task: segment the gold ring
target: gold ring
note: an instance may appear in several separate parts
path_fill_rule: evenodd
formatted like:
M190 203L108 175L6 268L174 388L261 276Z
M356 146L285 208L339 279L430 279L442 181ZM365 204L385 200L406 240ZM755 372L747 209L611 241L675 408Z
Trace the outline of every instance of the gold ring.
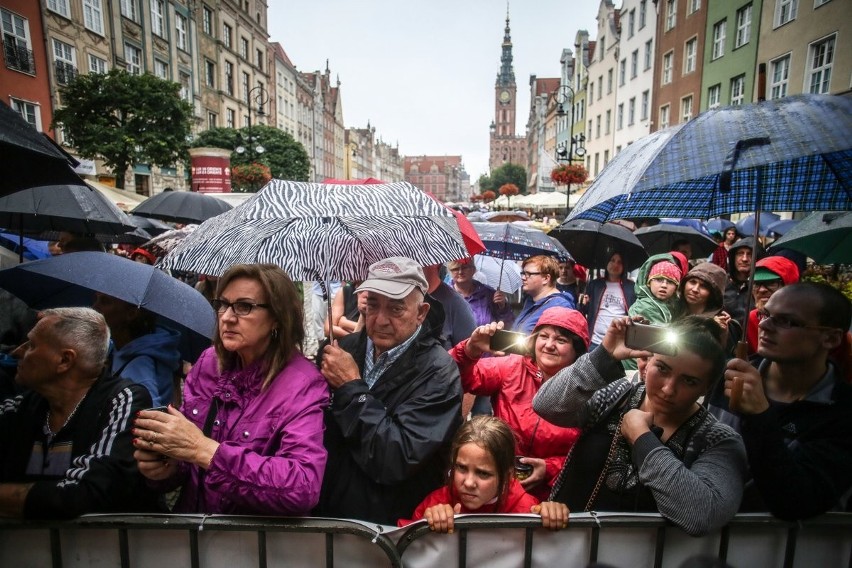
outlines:
M155 442L152 440L148 440L148 442L149 448L153 448Z

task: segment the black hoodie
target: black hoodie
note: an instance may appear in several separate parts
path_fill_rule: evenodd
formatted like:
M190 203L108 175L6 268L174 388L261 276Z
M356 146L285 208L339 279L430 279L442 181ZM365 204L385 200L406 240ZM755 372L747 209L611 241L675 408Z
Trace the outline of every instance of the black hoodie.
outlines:
M733 319L742 324L748 312L754 307L753 299L748 297L748 280L738 280L735 265L735 256L737 250L745 247L751 249L754 242L754 237L744 237L733 244L728 252L728 272L730 276L730 280L724 292L724 310L729 313ZM764 256L764 248L758 243L757 252L757 258L752 259L755 262Z

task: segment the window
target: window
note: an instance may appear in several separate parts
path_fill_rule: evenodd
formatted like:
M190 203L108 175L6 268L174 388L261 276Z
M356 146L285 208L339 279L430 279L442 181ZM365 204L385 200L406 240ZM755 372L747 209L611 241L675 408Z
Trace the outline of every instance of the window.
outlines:
M38 130L41 131L41 119L38 105L13 98L11 100L11 108L20 114L24 120Z
M257 67L261 70L263 69L263 64L264 54L263 50L259 49L256 49L256 63Z
M151 21L152 31L156 36L165 37L164 14L164 0L151 0Z
M641 0L639 4L639 24L638 26L640 30L646 26L647 0Z
M616 129L619 130L623 130L624 112L624 104L622 103L617 106Z
M213 35L213 14L210 8L203 6L202 11L202 28L204 32L208 35Z
M630 75L631 79L637 78L638 72L638 49L632 52L631 55Z
M741 75L731 80L731 86L730 105L741 105L744 101L744 86L745 76Z
M611 129L611 110L607 110L605 116L605 134L609 136Z
M592 139L593 125L593 121L591 120L589 120L588 125L588 133L587 137L590 141Z
M234 110L229 108L227 110L226 127L231 128L235 128L236 122L236 114Z
M676 20L677 0L666 0L665 25L665 31L669 31L675 27Z
M239 54L243 59L247 59L248 57L249 42L247 38L241 36L240 41L240 49Z
M66 18L70 18L70 0L48 0L47 4L47 8L52 11Z
M736 16L736 35L734 49L738 48L750 42L750 37L752 18L752 5L749 4L738 10Z
M649 111L650 93L648 89L642 93L641 104L641 120L644 121L648 120L649 116Z
M606 40L605 36L602 36L598 42L597 47L597 48L600 52L600 56L598 60L603 61L605 57L606 47Z
M208 87L215 88L216 84L215 77L216 74L215 63L209 60L205 60L205 82Z
M718 59L724 55L726 34L726 18L713 26L713 38L711 60Z
M158 59L154 59L154 75L162 79L169 79L169 75L168 64Z
M822 5L826 4L832 0L815 0L814 5L814 7L815 9L822 6Z
M599 172L600 168L599 160L600 156L600 154L596 152L595 154L594 161L594 175L597 176Z
M133 21L138 22L138 15L137 6L138 0L121 0L120 5L120 11L121 15Z
M622 59L619 64L619 86L624 86L626 81L626 59Z
M183 16L176 13L175 18L176 44L179 49L186 51L188 50L187 35L187 19Z
M635 19L636 13L635 15L636 9L631 9L628 14L628 38L632 38L634 34L635 26Z
M635 123L636 99L635 96L629 99L628 106L628 125L631 126Z
M101 58L91 54L90 53L88 57L89 67L89 73L108 73L108 66L107 61Z
M673 52L670 51L663 56L663 62L662 79L661 84L664 85L668 84L672 82L673 56Z
M224 45L230 49L233 47L233 31L231 25L224 23L223 26L223 34L222 38Z
M708 105L708 109L717 108L720 104L721 84L717 84L708 88L707 101Z
M701 5L701 0L688 0L688 14L691 14L696 12L700 9Z
M55 77L58 84L65 85L75 78L77 74L76 55L74 47L57 39L52 39L54 61Z
M191 76L187 73L183 72L179 72L179 82L181 86L180 93L180 97L187 102L191 103L192 101Z
M248 73L243 72L242 75L242 82L241 80L243 99L247 105L250 104L249 97L249 89L250 91L249 82L250 78Z
M787 95L787 91L789 75L790 61L790 54L770 62L770 99L776 99L781 98Z
M225 90L228 96L234 96L234 67L233 63L229 61L225 61Z
M103 15L101 5L101 0L83 0L84 20L85 27L97 34L103 35Z
M597 115L596 120L596 138L600 138L601 134L601 115Z
M664 129L669 126L670 120L669 113L670 109L669 105L665 105L660 108L659 115L659 125L660 129Z
M694 38L686 42L684 50L684 65L683 74L688 74L693 72L696 70L697 48L697 38Z
M30 45L28 20L6 10L0 9L0 21L2 21L3 45L4 55L7 68L31 74L35 73L35 62Z
M645 42L644 55L644 63L643 70L648 70L651 68L653 59L653 40L649 40Z
M607 94L611 94L613 89L613 69L609 69L607 73Z
M590 81L589 86L589 104L591 105L593 101L594 97L594 83Z
M599 75L598 82L598 87L597 92L598 90L597 98L599 101L602 97L603 91L603 77Z
M685 123L692 119L693 113L693 98L691 95L681 99L681 122Z
M216 128L217 124L217 117L216 113L208 111L207 116L208 129Z
M797 14L798 0L776 0L776 3L774 19L774 27L779 27L797 18Z
M126 62L126 69L130 74L138 75L142 73L141 60L141 49L125 42L124 47L124 58Z
M831 80L831 73L835 48L835 35L830 36L830 37L810 45L809 47L808 68L808 88L810 93L815 94L828 94Z
M609 161L609 157L610 153L609 150L605 150L604 153L604 166L605 168Z

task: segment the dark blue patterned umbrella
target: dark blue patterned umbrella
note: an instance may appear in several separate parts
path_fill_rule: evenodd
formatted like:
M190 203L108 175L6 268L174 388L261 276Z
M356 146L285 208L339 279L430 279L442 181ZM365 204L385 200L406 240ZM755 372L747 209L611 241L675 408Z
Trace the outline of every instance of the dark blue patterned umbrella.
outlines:
M504 222L474 222L473 225L487 249L480 254L508 260L522 260L535 255L546 255L564 258L571 258L571 255L560 242L550 238L544 231L519 224Z
M163 267L219 276L232 265L240 263L273 263L281 267L295 280L316 281L329 280L363 280L371 263L392 256L406 256L425 266L470 257L456 218L451 210L408 183L356 185L324 184L272 180L262 190L239 206L203 223L171 251L162 261Z
M852 98L828 95L799 95L772 101L710 110L684 124L654 133L635 142L616 155L579 200L569 217L602 221L638 217L683 217L707 219L725 214L758 210L777 211L843 210L852 208Z

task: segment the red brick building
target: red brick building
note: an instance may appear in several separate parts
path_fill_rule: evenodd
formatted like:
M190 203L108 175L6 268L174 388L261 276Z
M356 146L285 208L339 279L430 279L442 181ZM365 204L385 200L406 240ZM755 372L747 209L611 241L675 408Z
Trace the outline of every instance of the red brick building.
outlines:
M424 191L430 192L442 201L457 201L463 198L460 194L463 169L461 156L406 156L404 160L404 170L405 180Z

